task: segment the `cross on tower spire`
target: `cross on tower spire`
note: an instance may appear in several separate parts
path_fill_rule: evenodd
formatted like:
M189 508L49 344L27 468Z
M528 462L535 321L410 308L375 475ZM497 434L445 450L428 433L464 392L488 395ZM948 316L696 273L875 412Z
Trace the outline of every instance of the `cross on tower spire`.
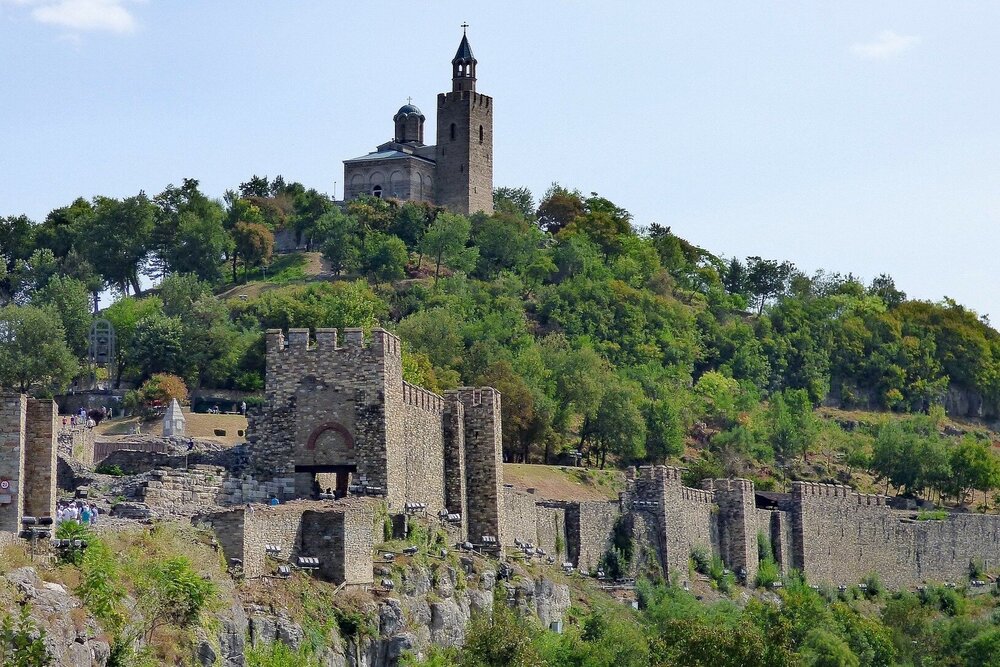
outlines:
M460 27L464 28L463 29L463 36L467 35L466 34L467 29L469 25L467 22L463 22Z

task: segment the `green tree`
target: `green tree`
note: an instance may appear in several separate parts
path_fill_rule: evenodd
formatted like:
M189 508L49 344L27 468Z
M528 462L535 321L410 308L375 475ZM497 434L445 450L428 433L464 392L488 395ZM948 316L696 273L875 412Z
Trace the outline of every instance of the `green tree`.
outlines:
M126 297L116 301L104 311L103 315L114 327L117 339L116 355L114 366L111 370L116 387L120 386L121 379L130 365L133 372L138 373L138 359L134 349L134 341L139 323L147 318L161 317L163 313L163 303L158 297L139 299L131 297Z
M234 241L234 250L232 256L232 271L233 281L236 282L236 268L238 258L242 258L244 269L244 281L247 278L249 267L262 265L270 261L274 247L274 235L264 224L241 222L236 223L232 233Z
M49 306L58 314L70 349L77 358L83 358L87 353L89 345L89 330L92 319L92 304L90 292L84 283L76 279L57 275L50 279L44 288L35 294L32 303L42 307Z
M788 458L800 455L804 457L808 450L816 441L819 425L813 413L813 408L806 390L789 389L773 396L768 407L767 420L770 440L775 450Z
M679 411L669 399L659 399L647 402L643 410L646 427L646 438L645 447L647 455L651 460L660 463L671 457L678 457L684 453L684 441L685 431Z
M405 244L397 237L379 232L370 232L368 236L368 241L362 252L361 263L362 270L376 282L389 282L401 279L405 276L405 270L408 260L408 255Z
M785 290L795 266L788 262L778 262L774 260L766 260L757 256L747 257L747 273L746 282L749 292L754 297L758 307L758 314L762 313L764 305L768 300L781 294Z
M150 251L157 210L153 203L143 193L136 196L120 200L104 197L95 197L93 219L83 233L83 248L90 262L108 285L127 295L130 288L137 296L141 290L139 279L140 271Z
M183 557L174 557L155 562L143 570L136 596L140 608L143 612L144 635L148 642L156 629L164 625L186 628L199 622L202 615L217 593L216 584L209 579L203 577L193 569L189 560Z
M67 384L79 367L66 343L65 332L57 314L50 310L31 306L18 306L11 305L0 308L0 386L22 392L34 387L59 390Z
M605 388L599 405L591 424L592 436L596 446L600 467L604 468L609 453L618 457L622 462L635 461L645 456L646 424L641 410L642 396L638 388L631 383L617 380Z
M339 209L335 208L321 217L317 225L323 229L324 238L322 249L323 255L330 263L331 269L337 274L357 269L360 257L358 245L358 225L356 219L343 213Z
M137 324L131 342L130 354L134 360L140 378L144 379L156 373L166 373L184 376L188 376L191 372L190 360L185 351L184 331L182 321L178 318L159 315L142 318Z
M435 282L438 278L441 264L453 269L469 271L475 264L477 253L476 249L466 247L471 231L471 224L468 218L457 214L449 213L441 213L435 220L428 229L422 240L421 245L422 252L433 258L435 262Z
M533 195L527 187L496 187L493 192L493 205L495 211L505 213L518 215L526 221L532 221L535 216L535 207Z

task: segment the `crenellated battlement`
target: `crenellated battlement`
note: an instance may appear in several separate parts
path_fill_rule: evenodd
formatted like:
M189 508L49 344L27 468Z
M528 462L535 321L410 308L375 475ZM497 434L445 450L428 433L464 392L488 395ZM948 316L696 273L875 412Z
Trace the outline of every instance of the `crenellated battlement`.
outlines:
M690 487L682 486L681 489L681 499L686 500L702 503L709 504L714 504L714 492Z
M702 488L709 491L713 491L733 493L751 494L755 491L753 481L742 478L724 479L710 479L702 480Z
M269 356L292 353L311 352L321 353L347 351L368 350L383 356L401 357L401 343L398 337L382 328L375 327L366 339L362 328L344 328L342 341L338 339L338 331L334 328L317 328L313 339L308 328L289 328L286 335L281 329L269 329L266 333L266 351Z
M803 500L823 498L825 502L830 499L847 504L863 506L887 506L887 497L879 494L862 494L855 491L850 487L845 485L817 483L812 482L794 481L792 485L792 495Z
M463 403L466 411L477 409L492 410L495 406L499 405L500 398L500 394L496 389L489 387L463 387L447 392L447 395L455 395Z
M444 413L445 400L442 396L430 391L404 381L402 395L404 404L410 405L429 412L440 414Z
M464 90L438 94L438 105L440 109L455 101L462 101L468 103L473 106L481 107L488 110L491 105L492 97L487 95L473 91Z

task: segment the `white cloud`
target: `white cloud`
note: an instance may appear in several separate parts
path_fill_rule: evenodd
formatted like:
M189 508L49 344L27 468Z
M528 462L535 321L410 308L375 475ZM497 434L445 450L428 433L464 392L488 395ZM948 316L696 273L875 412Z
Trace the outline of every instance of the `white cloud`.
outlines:
M868 42L851 44L850 51L855 55L864 59L885 59L898 55L921 42L921 37L913 35L901 35L891 30L884 30L878 34L874 40Z
M82 31L100 30L121 33L132 32L136 27L136 20L124 5L125 0L13 0L13 4L32 5L31 16L38 22L55 25L73 30Z

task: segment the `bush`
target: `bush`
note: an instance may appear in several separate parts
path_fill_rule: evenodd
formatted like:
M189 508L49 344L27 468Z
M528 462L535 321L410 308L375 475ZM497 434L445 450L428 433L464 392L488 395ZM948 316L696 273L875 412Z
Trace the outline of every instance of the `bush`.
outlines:
M319 665L318 661L312 656L308 646L304 643L297 649L293 649L283 642L277 640L270 643L259 642L247 648L245 659L247 667L314 667Z
M878 574L874 572L872 572L864 578L863 583L866 585L865 596L869 599L880 597L885 593L885 588Z
M712 560L706 548L699 546L695 546L691 552L691 558L695 571L701 574L709 575Z
M755 582L756 587L769 587L776 582L781 581L781 574L780 569L775 561L771 558L767 558L760 562Z
M99 474L115 476L123 476L126 474L118 464L110 465L102 463L95 468L95 473Z
M33 620L29 617L27 607L22 607L16 619L9 614L5 614L0 624L0 665L16 667L40 667L52 664L52 659L45 645L45 630L37 627Z
M94 537L88 526L75 521L63 521L56 526L55 537L62 540L71 540L70 547L60 550L60 557L62 561L78 565L83 561L85 551L93 541ZM72 543L79 540L79 546Z

